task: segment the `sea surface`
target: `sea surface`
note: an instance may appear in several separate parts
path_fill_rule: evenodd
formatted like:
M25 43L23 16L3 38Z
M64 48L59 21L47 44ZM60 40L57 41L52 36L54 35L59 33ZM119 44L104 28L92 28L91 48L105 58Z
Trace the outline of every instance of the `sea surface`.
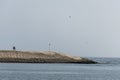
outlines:
M21 63L0 63L0 80L120 80L120 58L89 58L91 59L99 62L101 64L41 64Z

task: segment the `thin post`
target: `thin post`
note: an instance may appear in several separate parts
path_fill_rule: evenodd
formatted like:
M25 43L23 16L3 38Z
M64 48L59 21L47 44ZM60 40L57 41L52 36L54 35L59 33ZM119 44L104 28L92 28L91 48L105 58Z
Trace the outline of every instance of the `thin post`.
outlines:
M48 44L49 48L49 52L51 48L51 43Z

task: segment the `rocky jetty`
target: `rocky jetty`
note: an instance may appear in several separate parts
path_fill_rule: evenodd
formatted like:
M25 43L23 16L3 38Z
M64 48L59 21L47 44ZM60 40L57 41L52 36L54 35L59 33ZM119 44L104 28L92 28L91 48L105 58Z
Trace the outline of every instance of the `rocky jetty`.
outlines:
M70 56L60 53L49 51L42 51L38 52L32 51L19 51L5 50L1 50L0 53L0 62L3 63L1 62L6 63L76 63L89 64L93 64L97 63L97 62L84 58Z

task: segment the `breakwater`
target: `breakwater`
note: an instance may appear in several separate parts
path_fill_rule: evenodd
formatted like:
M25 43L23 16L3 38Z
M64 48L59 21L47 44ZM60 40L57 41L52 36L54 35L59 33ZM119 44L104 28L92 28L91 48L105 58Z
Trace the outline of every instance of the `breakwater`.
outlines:
M85 63L90 64L97 63L97 62L84 58L70 56L60 53L49 51L42 51L38 52L32 51L19 51L5 50L0 50L0 62L9 63Z

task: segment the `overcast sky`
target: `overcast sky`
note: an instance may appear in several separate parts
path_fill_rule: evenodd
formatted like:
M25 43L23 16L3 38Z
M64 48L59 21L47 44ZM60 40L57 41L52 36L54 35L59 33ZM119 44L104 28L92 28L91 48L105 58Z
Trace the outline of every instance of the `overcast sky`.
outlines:
M50 47L52 51L61 52L72 55L77 56L90 57L88 56L95 57L120 57L120 0L0 0L0 50L12 49L12 46L17 46L15 47L19 50L27 50L40 51L49 50L48 44L51 43L51 47Z

